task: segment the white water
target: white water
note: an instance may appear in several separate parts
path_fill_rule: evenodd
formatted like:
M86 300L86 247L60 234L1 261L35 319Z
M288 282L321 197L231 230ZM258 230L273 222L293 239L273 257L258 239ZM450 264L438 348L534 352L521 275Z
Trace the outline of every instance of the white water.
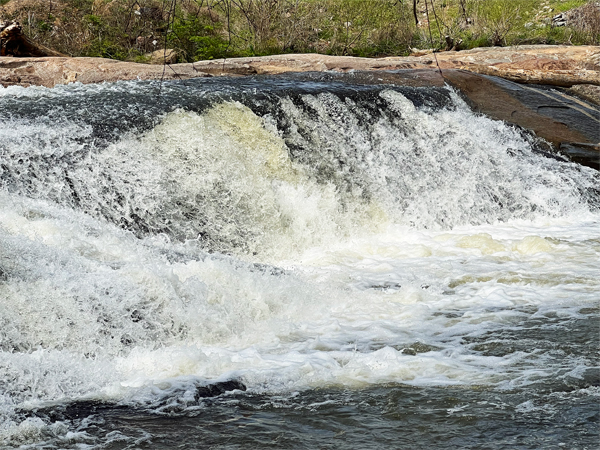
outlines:
M284 133L271 115L261 118L238 102L223 102L202 113L177 110L166 115L156 127L140 134L130 133L105 148L84 153L73 166L44 166L44 160L82 151L90 129L74 122L58 129L17 119L0 129L0 151L12 181L0 195L0 443L38 442L44 432L64 436L67 430L32 418L22 420L16 411L73 400L96 399L166 408L198 408L192 401L194 381L241 379L251 392L286 393L324 386L362 386L388 383L514 389L543 379L582 378L591 363L577 354L558 359L533 347L494 356L475 350L469 340L502 329L519 329L526 320L549 317L582 318L582 310L597 307L599 286L600 216L585 200L585 191L598 185L595 171L535 155L528 140L506 125L473 114L455 97L455 109L416 108L397 91L384 91L379 95L396 115L379 117L366 129L352 112L359 107L330 94L303 96L307 109L284 98L280 109L292 125ZM342 156L344 163L325 181L325 169L308 162L320 160L335 166ZM127 225L140 218L146 228L129 232L117 227L122 214ZM288 145L309 146L316 154L292 157ZM74 201L64 180L66 172L78 197Z

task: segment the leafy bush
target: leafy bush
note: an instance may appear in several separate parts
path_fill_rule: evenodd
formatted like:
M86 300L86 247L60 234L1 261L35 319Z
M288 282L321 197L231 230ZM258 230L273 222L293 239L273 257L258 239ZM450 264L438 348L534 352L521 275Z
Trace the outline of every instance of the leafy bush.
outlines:
M600 44L600 10L592 0L418 0L415 12L411 0L0 0L0 18L19 20L30 37L41 44L72 56L98 56L149 62L151 52L166 48L173 49L182 61L196 61L201 59L297 52L316 52L329 54L364 56L407 55L412 48L461 49L481 46L541 43ZM566 27L552 27L551 17L560 12L578 10L582 13Z

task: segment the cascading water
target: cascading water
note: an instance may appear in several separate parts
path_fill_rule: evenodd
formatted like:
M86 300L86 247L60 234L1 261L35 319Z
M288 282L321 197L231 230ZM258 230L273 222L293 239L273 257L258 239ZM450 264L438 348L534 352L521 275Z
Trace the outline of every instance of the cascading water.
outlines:
M403 441L406 448L456 448L458 436L464 448L480 448L491 442L505 443L495 448L590 448L598 434L598 280L600 175L595 171L544 153L542 142L515 127L474 114L451 89L355 85L350 81L291 76L278 78L215 79L165 83L158 98L155 84L140 82L54 88L6 88L0 92L0 448L172 448L174 440L191 449L198 440L223 448L313 448L325 439L343 448L385 448ZM198 386L234 379L246 387L206 401L198 397Z

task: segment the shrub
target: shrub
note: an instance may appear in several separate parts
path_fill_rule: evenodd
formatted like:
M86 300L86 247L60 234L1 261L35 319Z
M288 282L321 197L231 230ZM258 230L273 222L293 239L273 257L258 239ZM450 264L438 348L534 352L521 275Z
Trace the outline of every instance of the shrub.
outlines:
M415 12L420 24L414 24L413 0L0 0L0 18L19 20L30 37L41 44L72 56L98 56L141 61L150 60L145 55L157 49L172 48L185 61L226 57L296 52L314 52L343 55L374 56L408 54L411 47L444 49L528 43L600 44L600 9L595 1L573 0L418 0ZM572 16L567 27L552 27L551 15L568 10Z

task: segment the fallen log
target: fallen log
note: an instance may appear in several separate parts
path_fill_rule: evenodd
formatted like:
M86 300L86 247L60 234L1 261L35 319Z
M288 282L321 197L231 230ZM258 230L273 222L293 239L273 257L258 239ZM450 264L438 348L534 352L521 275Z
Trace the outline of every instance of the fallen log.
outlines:
M24 34L22 27L17 21L12 21L4 22L0 21L0 56L31 57L58 56L67 56L58 52L36 43Z

